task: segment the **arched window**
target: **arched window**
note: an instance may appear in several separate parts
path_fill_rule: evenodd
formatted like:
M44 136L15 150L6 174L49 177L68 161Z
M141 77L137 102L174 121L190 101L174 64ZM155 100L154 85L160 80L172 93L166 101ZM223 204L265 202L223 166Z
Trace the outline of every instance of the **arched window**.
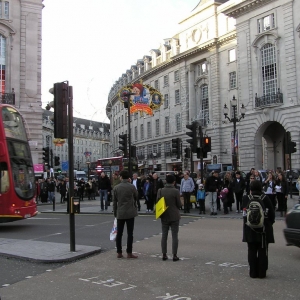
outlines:
M261 49L262 74L263 90L263 95L268 95L275 94L277 91L277 72L276 57L275 46L269 43L264 45Z
M6 39L4 36L0 35L0 93L5 93L5 80L6 54Z
M209 103L208 90L208 86L209 85L205 84L201 86L200 90L201 94L200 93L201 107L201 120L202 126L207 126L207 125L209 118Z

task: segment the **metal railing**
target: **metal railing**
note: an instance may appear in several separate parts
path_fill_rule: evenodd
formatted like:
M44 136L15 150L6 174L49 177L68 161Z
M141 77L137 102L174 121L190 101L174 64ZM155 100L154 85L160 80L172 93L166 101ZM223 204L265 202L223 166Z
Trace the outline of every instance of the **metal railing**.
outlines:
M0 97L1 101L2 104L6 104L15 105L15 93L0 93Z
M278 104L283 104L283 93L281 93L279 87L277 93L267 94L269 95L264 95L260 97L257 96L257 92L255 95L255 106L256 108L268 106L272 106Z

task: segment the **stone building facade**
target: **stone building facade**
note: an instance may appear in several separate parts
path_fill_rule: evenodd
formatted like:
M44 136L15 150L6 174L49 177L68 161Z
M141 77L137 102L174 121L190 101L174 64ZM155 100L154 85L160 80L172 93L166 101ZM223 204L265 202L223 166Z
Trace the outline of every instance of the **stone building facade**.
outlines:
M43 2L42 0L10 0L8 1L0 1L0 56L1 92L2 102L14 105L20 112L24 118L29 139L33 160L35 164L42 162L42 126L41 91L41 29Z
M131 116L131 142L136 146L140 167L149 170L164 170L198 168L199 160L194 153L192 163L182 155L180 159L173 157L171 151L171 139L179 137L182 141L182 151L187 146L186 125L196 121L202 126L203 132L212 138L212 150L205 161L207 163L222 163L228 166L232 164L232 152L237 154L238 168L246 171L252 167L259 169L289 168L290 164L285 146L286 132L290 131L292 140L299 146L299 126L296 121L299 114L300 76L299 72L300 56L300 25L295 12L300 10L299 1L275 0L258 1L250 0L232 0L228 1L202 0L190 14L180 22L180 30L174 37L165 39L158 49L153 49L123 74L110 90L107 106L107 114L111 124L111 137L112 151L118 152L118 135L127 132L127 112L118 98L118 93L125 84L141 81L158 89L164 97L164 104L154 112L154 116L136 114ZM246 109L245 118L238 122L234 142L233 137L233 124L224 118L224 104L229 108L229 117L234 116L231 101L234 96L237 100L237 116L243 104ZM299 149L292 156L292 168L300 168Z

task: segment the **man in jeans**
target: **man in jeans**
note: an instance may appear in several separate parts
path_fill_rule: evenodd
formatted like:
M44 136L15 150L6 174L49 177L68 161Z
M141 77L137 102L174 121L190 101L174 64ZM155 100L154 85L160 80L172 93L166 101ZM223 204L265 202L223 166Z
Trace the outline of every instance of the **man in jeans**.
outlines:
M182 195L184 199L184 213L190 213L190 196L192 192L193 192L195 187L194 181L190 176L189 178L189 173L190 172L186 171L183 173L183 177L181 181L180 190L180 195Z
M137 255L132 254L133 236L134 224L135 218L138 214L137 211L137 207L138 193L135 187L130 182L129 172L126 170L122 170L120 174L121 183L115 186L113 190L113 209L114 215L117 219L117 233L116 242L117 254L117 258L123 258L122 249L122 239L124 227L126 222L127 230L127 248L126 250L127 254L127 258L137 258Z
M208 202L210 204L211 214L209 215L217 215L217 205L216 201L217 199L217 195L220 185L221 182L220 181L219 175L217 171L213 171L212 175L209 177L207 179L205 183L205 191L207 192L207 196Z
M104 172L101 172L101 174L98 180L98 186L100 198L100 203L101 211L103 211L105 207L106 212L108 204L107 202L108 198L108 195L111 191L111 184L110 180Z

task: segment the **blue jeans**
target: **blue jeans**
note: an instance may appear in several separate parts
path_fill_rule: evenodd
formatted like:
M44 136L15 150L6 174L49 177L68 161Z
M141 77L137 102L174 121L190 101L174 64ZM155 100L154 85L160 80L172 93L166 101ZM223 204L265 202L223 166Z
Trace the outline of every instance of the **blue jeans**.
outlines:
M210 204L210 208L212 213L216 213L217 211L217 207L216 203L217 197L217 192L208 192L207 197L208 203Z
M49 202L53 202L55 198L54 193L55 192L52 192L48 191L48 198Z
M100 202L101 210L103 210L104 209L104 205L105 206L105 210L107 210L107 202L108 194L108 190L99 190L100 198Z

